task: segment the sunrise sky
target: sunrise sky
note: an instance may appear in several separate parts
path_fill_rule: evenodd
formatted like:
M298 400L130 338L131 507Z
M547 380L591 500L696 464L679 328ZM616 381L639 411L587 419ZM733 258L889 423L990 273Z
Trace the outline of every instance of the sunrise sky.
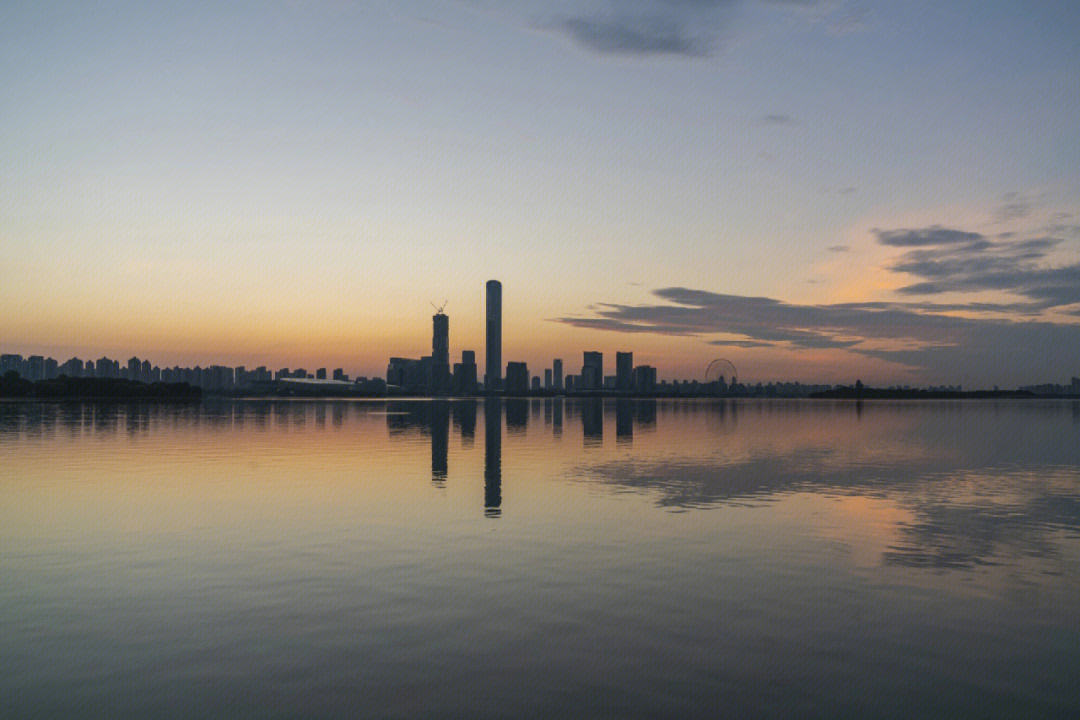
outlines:
M730 357L746 380L995 385L1066 381L1080 372L1080 7L1071 1L643 0L466 0L57 3L7 0L0 13L0 352L90 358L138 355L161 365L208 363L344 368L351 373L382 376L388 357L430 353L432 306L449 300L451 359L472 348L483 359L483 287L491 277L503 281L503 360L525 360L536 375L557 356L575 373L583 350L634 350L636 363L657 365L661 378L701 378L711 358Z

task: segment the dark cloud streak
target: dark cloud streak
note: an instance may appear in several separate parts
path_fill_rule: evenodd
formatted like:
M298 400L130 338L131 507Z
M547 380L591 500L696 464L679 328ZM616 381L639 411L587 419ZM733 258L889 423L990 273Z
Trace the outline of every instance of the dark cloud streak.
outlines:
M540 2L534 15L536 26L563 35L579 46L599 54L647 57L666 56L680 58L698 58L712 56L721 48L721 40L728 34L736 9L755 0L578 0L540 8ZM834 10L833 6L818 0L756 0L759 4L775 6L808 18L815 23ZM791 122L788 116L778 115L782 122Z
M1047 267L1041 264L1062 242L1060 238L1040 237L1018 240L992 241L977 233L932 226L927 228L886 231L875 230L879 243L889 246L910 248L889 267L890 271L912 275L920 280L897 290L902 295L931 295L955 292L1005 291L1023 297L1043 309L1080 303L1080 263L1057 267Z

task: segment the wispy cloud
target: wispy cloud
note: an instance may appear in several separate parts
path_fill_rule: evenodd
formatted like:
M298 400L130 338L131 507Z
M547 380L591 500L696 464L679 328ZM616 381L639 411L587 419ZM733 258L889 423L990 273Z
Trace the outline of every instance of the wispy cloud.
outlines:
M1023 304L948 304L888 302L863 302L813 305L790 303L771 298L722 294L687 288L672 287L653 290L658 303L638 305L600 304L590 317L559 317L553 321L576 327L627 333L648 333L676 336L698 336L713 345L753 348L782 347L791 350L839 349L910 366L937 380L964 378L990 383L1031 381L1035 378L1067 377L1080 367L1080 324L1067 324L1029 319L1005 319L948 315L955 310L1005 312L1024 310Z
M889 266L890 271L912 275L921 281L900 288L898 292L905 295L929 295L958 292L1004 291L1024 298L1042 308L1050 308L1080 303L1080 263L1049 267L1043 262L1054 249L1064 241L1060 238L1044 237L999 240L992 240L979 233L933 226L926 228L909 230L875 231L879 242L884 245L911 248Z
M977 243L983 241L983 236L978 233L950 229L937 225L919 229L884 230L876 229L873 230L880 244L899 247L939 246Z
M777 347L790 351L834 349L899 363L942 378L981 375L986 382L1029 381L1038 378L1068 377L1080 370L1080 323L1053 319L1080 315L1080 262L1053 265L1049 262L1065 247L1063 238L1009 233L989 237L978 231L934 225L916 228L876 229L871 232L880 245L900 251L884 269L917 280L898 289L901 299L812 305L785 302L779 299L726 294L678 286L653 290L657 302L638 305L595 303L589 316L555 318L566 325L616 332L698 337L715 346L747 348ZM927 298L946 293L959 294L959 299L937 303ZM848 244L828 246L830 253L850 252Z
M995 219L999 222L1007 222L1028 217L1032 212L1034 208L1034 203L1032 199L1018 192L1009 192L1003 196L1001 204L995 212Z
M691 57L709 55L712 51L716 39L707 34L692 31L683 24L669 19L654 17L635 18L614 16L610 17L572 17L562 20L559 27L565 34L581 45L598 52L641 55L660 54L681 55Z
M764 115L760 120L761 125L771 125L775 126L780 125L793 125L796 121L791 115L782 113L772 113Z
M742 0L585 0L581 2L547 4L542 11L533 12L534 17L544 17L536 24L566 37L583 48L602 54L641 56L705 57L714 54L719 48L721 37L730 24L732 12Z
M712 56L722 49L723 41L733 33L732 27L738 8L754 4L770 6L783 10L788 18L798 17L815 24L827 18L834 23L843 4L837 0L548 0L518 0L498 6L499 12L506 13L508 7L516 7L529 21L532 26L564 36L579 46L599 54L646 57L653 56L696 58Z

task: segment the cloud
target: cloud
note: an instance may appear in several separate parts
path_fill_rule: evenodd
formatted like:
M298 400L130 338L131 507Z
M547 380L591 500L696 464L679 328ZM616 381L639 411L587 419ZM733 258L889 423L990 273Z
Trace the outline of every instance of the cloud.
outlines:
M931 381L974 382L984 385L1044 381L1071 376L1080 368L1080 324L1063 324L1025 318L1021 320L947 315L947 311L961 309L977 312L1007 312L1031 306L1002 304L935 305L930 303L866 302L812 305L790 303L771 298L723 294L688 288L672 287L653 290L658 303L641 305L599 304L591 317L556 317L554 321L575 327L616 332L701 337L706 342L720 346L755 347L777 346L796 351L824 349L838 349L909 366Z
M794 14L813 23L828 19L835 23L834 12L841 6L833 1L807 0L556 0L540 3L535 0L518 0L517 7L532 19L533 26L562 35L581 47L599 54L646 57L665 56L696 58L712 56L721 48L721 41L729 34L735 12L739 7L755 3L780 7L789 17ZM498 8L502 12L514 3L503 3Z
M731 11L740 0L610 0L606 2L589 1L569 3L564 11L556 10L540 25L565 36L577 44L596 53L621 55L702 57L714 54L718 48L721 35L729 23Z
M872 230L877 236L878 242L884 245L899 247L935 246L978 243L985 240L980 233L967 232L945 228L938 225L934 225L926 228L918 229L884 230L876 229Z
M830 349L904 365L928 381L971 382L981 385L1059 381L1080 373L1080 324L1070 318L1080 316L1080 262L1050 264L1071 246L1063 237L1017 232L989 236L977 231L934 224L925 227L871 230L879 244L897 251L884 270L913 279L896 290L899 299L825 304L797 304L773 298L726 294L685 287L669 287L652 290L656 302L639 304L594 303L588 315L553 318L555 322L594 330L692 337L717 347L775 348L793 352ZM849 245L831 245L829 252L851 252ZM931 298L946 293L962 296L942 302Z
M1080 303L1080 262L1052 268L1041 264L1062 242L1062 238L1044 237L999 241L993 241L978 233L950 229L935 225L927 228L885 231L874 230L879 242L884 245L911 248L889 266L889 270L914 276L921 281L899 288L902 295L931 295L952 292L1004 291L1023 297L1041 309Z
M840 36L848 35L866 31L871 28L873 24L870 11L866 7L845 13L828 22L828 29L832 34Z
M766 125L790 125L795 124L795 120L791 115L787 114L774 113L764 115L761 119L761 124Z
M648 18L638 19L621 18L609 19L567 18L562 23L561 29L569 36L580 44L598 52L609 53L648 54L673 54L689 56L705 55L711 50L708 37L693 37L687 34L685 28L677 24Z
M1005 193L1002 199L1002 203L995 212L995 219L999 222L1006 222L1027 217L1032 213L1034 205L1033 201L1029 198L1016 192Z
M713 340L708 343L715 346L724 347L756 348L759 347L775 347L775 343L750 340Z

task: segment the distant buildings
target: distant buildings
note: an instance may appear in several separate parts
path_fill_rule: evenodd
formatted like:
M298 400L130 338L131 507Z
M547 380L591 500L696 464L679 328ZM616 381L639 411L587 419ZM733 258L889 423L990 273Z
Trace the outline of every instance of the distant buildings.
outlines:
M123 365L108 357L85 361L74 357L62 363L40 355L0 354L0 376L13 372L30 381L48 380L62 376L128 380L146 383L186 383L219 394L287 395L291 394L412 395L477 395L481 390L475 351L462 349L461 361L450 366L449 319L440 307L432 318L432 354L421 358L391 357L388 362L385 379L360 377L351 382L342 368L333 369L331 381L324 366L311 375L304 368L269 371L264 365L251 370L244 367L207 366L161 368L134 356ZM805 397L830 390L834 386L793 383L746 384L734 381L702 382L695 380L658 381L656 368L649 365L634 366L633 352L615 352L615 375L604 376L603 352L585 351L580 375L565 374L562 358L555 358L540 378L531 376L525 362L508 362L502 372L502 286L498 280L486 282L486 344L485 391L510 395L549 394L679 397ZM1071 377L1069 384L1046 384L1023 386L1019 389L1039 396L1080 397L1080 377ZM929 389L933 391L961 392L961 386Z

